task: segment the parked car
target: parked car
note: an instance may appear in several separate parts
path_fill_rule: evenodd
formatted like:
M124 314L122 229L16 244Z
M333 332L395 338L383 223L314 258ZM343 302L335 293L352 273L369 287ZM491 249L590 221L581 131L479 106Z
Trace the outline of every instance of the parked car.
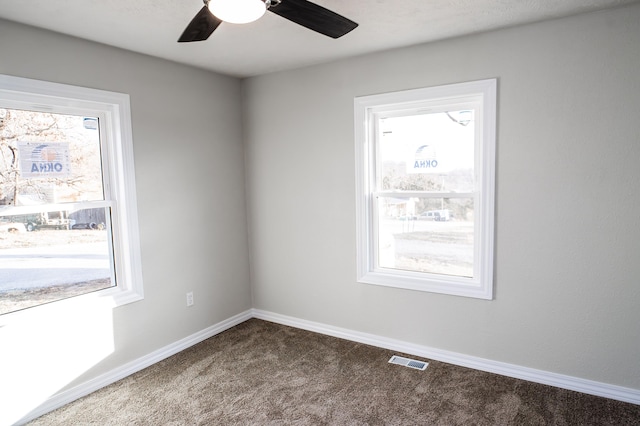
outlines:
M27 232L25 225L23 223L15 222L4 221L0 221L0 232L7 232L20 233Z
M22 223L28 233L42 228L59 229L70 229L71 222L66 211L47 211L43 212L5 216L3 219L15 223Z
M420 215L420 219L424 220L445 221L449 221L451 218L451 212L447 209L442 210L434 210L425 212Z
M87 223L74 223L76 222L72 220L71 229L77 230L75 229L93 229L102 230L106 227L104 223L97 223L93 222Z

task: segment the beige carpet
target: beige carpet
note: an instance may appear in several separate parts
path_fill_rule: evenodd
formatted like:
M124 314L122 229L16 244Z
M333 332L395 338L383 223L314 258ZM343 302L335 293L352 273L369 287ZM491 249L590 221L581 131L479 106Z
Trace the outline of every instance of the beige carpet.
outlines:
M258 320L252 319L133 375L33 421L30 425L640 425L640 406L615 401L432 361L424 372L387 363L394 352Z

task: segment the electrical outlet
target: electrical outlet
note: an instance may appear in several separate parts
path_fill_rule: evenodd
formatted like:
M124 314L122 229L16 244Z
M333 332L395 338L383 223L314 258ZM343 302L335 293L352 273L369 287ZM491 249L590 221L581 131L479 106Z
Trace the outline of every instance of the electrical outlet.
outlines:
M189 307L194 305L194 299L193 292L189 292L186 294L187 306Z

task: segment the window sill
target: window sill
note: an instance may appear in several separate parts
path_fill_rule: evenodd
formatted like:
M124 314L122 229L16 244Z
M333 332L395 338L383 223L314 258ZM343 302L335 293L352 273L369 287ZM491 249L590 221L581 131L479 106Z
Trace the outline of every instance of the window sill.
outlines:
M483 284L478 280L470 278L454 277L445 277L441 275L432 275L421 273L413 273L408 271L390 270L383 270L375 272L371 271L363 274L358 278L357 282L365 284L370 284L403 289L434 293L475 298L488 300L492 300L492 288Z

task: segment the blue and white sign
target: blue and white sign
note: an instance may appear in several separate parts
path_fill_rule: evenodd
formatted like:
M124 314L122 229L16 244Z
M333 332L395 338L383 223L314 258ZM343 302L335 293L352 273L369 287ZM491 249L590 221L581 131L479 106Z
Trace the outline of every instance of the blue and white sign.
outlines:
M63 178L70 175L69 144L64 142L31 142L19 141L18 144L20 163L20 173L22 178L32 179L53 178Z
M413 157L407 164L409 174L410 173L437 173L442 170L442 166L438 158L434 145L422 145L417 148Z

